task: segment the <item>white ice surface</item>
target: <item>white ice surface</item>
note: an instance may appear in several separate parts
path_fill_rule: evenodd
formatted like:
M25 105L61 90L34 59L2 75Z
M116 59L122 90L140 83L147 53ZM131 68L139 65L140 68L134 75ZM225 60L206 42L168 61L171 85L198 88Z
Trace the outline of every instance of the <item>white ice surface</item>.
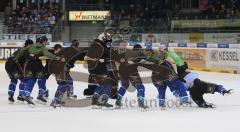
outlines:
M239 88L240 76L238 75L219 73L196 72L200 74L200 78L204 80L224 85L228 89L234 89L235 93L230 96L223 96L219 94L214 95L210 94L204 97L206 100L217 105L217 108L213 109L206 109L198 108L194 105L191 107L177 107L167 108L165 111L155 107L151 107L148 111L142 111L135 107L131 108L130 107L117 110L101 110L91 109L90 107L82 108L67 108L55 109L42 105L38 104L33 108L23 104L16 103L13 105L8 104L7 97L7 90L9 82L9 79L4 69L4 65L2 63L0 66L0 132L86 132L90 131L95 132L109 131L118 132L134 132L132 131L140 132L173 131L196 132L238 132L240 128L240 90ZM146 88L146 99L156 99L157 92L153 85L147 83ZM87 87L87 83L75 82L74 85L78 98L84 98L82 94L83 89ZM50 89L50 99L52 98L57 86L54 77L51 77L47 82L47 88ZM126 96L128 100L132 99L136 99L136 93L127 93ZM87 70L80 67L83 66L78 66L73 70L87 72ZM36 98L38 87L35 86L32 97ZM167 91L167 99L174 99L169 91ZM15 100L19 92L16 91Z

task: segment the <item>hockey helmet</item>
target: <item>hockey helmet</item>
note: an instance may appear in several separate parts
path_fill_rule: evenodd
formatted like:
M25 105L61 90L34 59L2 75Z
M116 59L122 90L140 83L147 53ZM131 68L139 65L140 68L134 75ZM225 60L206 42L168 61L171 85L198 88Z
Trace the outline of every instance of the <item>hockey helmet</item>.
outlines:
M30 45L33 45L33 41L31 39L27 39L25 42L24 47L26 47Z
M146 43L145 45L147 50L152 50L152 43Z
M40 36L42 37L37 38L36 43L41 43L49 41L47 40L49 39L45 36Z
M79 41L75 39L73 40L72 41L71 47L72 46L73 47L77 47L75 48L79 47Z
M98 39L104 43L104 45L105 43L107 47L111 47L112 43L112 38L110 34L106 32L101 33L98 37Z
M133 47L133 49L141 49L143 47L139 44L135 44Z
M53 48L55 50L61 49L63 47L59 44L55 44Z

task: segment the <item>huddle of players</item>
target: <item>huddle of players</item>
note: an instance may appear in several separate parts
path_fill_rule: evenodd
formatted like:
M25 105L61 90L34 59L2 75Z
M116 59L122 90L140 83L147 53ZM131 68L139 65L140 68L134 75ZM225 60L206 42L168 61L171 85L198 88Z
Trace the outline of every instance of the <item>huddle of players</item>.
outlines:
M195 73L187 72L187 64L177 55L173 52L168 50L167 45L160 45L159 47L160 51L154 51L150 45L147 45L144 54L141 45L135 45L132 50L136 56L129 57L126 52L121 54L111 46L112 44L112 40L110 34L106 33L102 33L97 39L95 39L87 50L78 50L79 42L73 41L72 47L63 48L59 45L55 45L53 51L50 51L45 47L47 43L47 39L45 36L38 38L35 45L31 40L26 40L25 47L15 52L6 62L6 70L11 80L8 93L10 102L14 102L14 98L13 98L16 87L17 81L20 80L18 101L25 101L29 104L33 104L31 94L34 85L38 80L39 89L39 93L37 98L40 102L47 103L46 97L48 97L48 91L46 88L46 81L50 74L54 74L56 78L58 86L53 100L50 106L57 107L64 105L64 103L61 99L64 93L67 92L69 97L77 98L73 93L73 81L69 73L71 68L73 68L76 60L84 60L88 62L89 78L89 88L84 91L84 95L92 95L92 105L95 107L113 107L113 105L108 103L108 99L111 98L117 99L115 104L117 108L122 107L122 99L125 94L127 89L131 83L137 89L138 106L145 109L149 107L144 104L145 92L145 88L143 84L137 68L140 66L152 70L152 81L155 87L157 88L159 96L159 106L165 107L165 93L168 86L175 96L179 96L181 104L190 103L189 98L187 94L187 90L190 91L190 95L194 102L200 107L213 107L213 105L206 102L203 98L203 94L218 92L222 94L230 94L233 90L227 90L221 85L214 84L200 80ZM48 60L46 65L44 67L39 57L46 56ZM118 80L121 80L121 86L118 90ZM173 65L177 65L177 72L175 72ZM173 61L168 61L169 56ZM117 68L116 62L120 66Z
M39 93L37 99L43 102L46 102L46 100L43 96L47 97L48 95L48 91L46 88L46 81L49 75L47 74L45 65L44 67L39 57L41 56L36 56L40 53L40 50L44 51L45 55L52 58L53 56L44 45L47 44L47 39L43 37L37 39L36 44L35 43L34 45L32 40L26 40L24 48L22 48L16 51L11 57L7 59L6 63L5 68L11 80L8 91L9 98L9 102L14 102L14 95L16 88L16 87L18 80L20 80L19 91L19 95L16 99L22 102L25 101L32 104L31 99L32 99L30 95L33 89L35 83L37 82L39 87ZM38 54L35 54L35 52L38 53Z
M11 103L15 102L14 97L15 92L17 83L18 83L18 79L20 81L19 88L19 95L17 98L17 100L22 102L26 101L29 105L30 104L34 105L31 95L34 86L36 82L38 83L39 91L37 98L37 100L41 103L45 103L47 102L46 98L48 97L48 91L46 87L46 81L49 77L51 74L48 70L49 61L56 60L61 62L65 62L65 58L61 58L60 56L56 56L57 53L61 51L62 47L61 45L57 44L55 45L53 49L49 49L46 47L48 40L44 35L43 37L41 37L36 40L36 44L33 44L33 41L29 39L25 41L25 46L22 48L16 51L12 56L7 59L5 66L5 68L11 80L9 85L8 92L9 97L8 99L10 103ZM67 81L68 85L68 97L75 98L77 97L73 93L73 86L72 83L74 82L70 79ZM43 65L41 60L40 57L41 57L43 56L47 57L47 61L46 65ZM78 47L79 43L75 40L74 40L71 47Z
M89 67L89 72L93 79L95 84L97 84L93 93L92 102L93 107L113 107L113 105L108 103L108 99L112 97L111 90L116 90L112 88L112 85L118 84L119 79L121 83L121 87L117 91L115 98L117 99L115 104L117 108L122 107L122 99L125 94L127 89L130 83L135 87L137 91L138 106L145 109L149 107L144 104L145 92L145 88L143 84L137 68L140 66L152 70L152 81L155 87L157 88L159 96L159 106L165 107L165 95L166 89L168 86L174 94L180 98L180 104L190 103L187 91L190 91L190 95L194 102L200 107L208 108L210 107L214 107L214 105L206 102L203 98L203 94L208 93L213 93L217 92L223 95L232 93L232 89L226 90L223 86L203 81L198 78L197 74L187 71L188 67L187 63L182 60L179 56L172 51L169 51L167 45L159 45L159 51L154 51L150 45L146 45L145 54L143 51L141 45L135 45L131 51L130 56L127 52L121 53L117 52L111 45L112 41L110 34L106 33L102 33L97 39L93 41L85 57ZM115 62L119 64L118 71L116 66ZM172 65L176 65L176 73ZM169 61L168 58L172 58ZM114 75L114 78L111 76Z

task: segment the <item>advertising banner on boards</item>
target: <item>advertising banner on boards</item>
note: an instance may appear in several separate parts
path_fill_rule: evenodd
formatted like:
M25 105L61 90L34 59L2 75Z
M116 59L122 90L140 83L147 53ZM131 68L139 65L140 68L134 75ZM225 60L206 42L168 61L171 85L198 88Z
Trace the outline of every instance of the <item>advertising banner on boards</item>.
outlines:
M25 42L25 40L30 39L34 41L35 42L37 38L41 37L42 36L46 36L48 38L48 42L52 42L52 35L50 34L0 34L0 42Z
M15 51L19 49L19 47L14 47L16 48L12 47L0 47L0 60L5 60L11 56Z
M210 44L214 43L219 44L239 44L240 42L240 33L173 33L155 34L150 33L146 34L142 34L142 42L144 43L148 42L157 43L167 43L165 42L172 43L206 43Z
M206 49L207 52L206 57L207 57L206 60L207 63L206 64L207 68L214 69L232 70L239 70L240 68L240 50L236 49Z
M142 42L145 43L149 42L156 43L187 43L189 40L189 34L187 33L180 33L182 34L177 33L161 34L154 34L148 33L150 34L143 34L142 37Z
M69 11L69 21L101 21L105 20L109 15L110 17L110 11Z
M188 63L189 67L201 68L205 68L206 66L206 50L204 49L195 49L179 48L174 48L174 52L175 52L180 56Z

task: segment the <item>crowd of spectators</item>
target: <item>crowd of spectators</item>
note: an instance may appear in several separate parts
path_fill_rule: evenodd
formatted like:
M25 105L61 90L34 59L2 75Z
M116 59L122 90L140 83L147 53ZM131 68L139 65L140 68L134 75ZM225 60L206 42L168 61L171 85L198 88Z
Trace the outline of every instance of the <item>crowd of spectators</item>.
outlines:
M27 34L33 33L37 33L41 34L46 33L50 33L54 26L57 22L61 15L57 8L53 8L51 9L47 6L43 6L39 9L38 10L35 6L29 7L18 5L17 6L15 10L12 10L12 7L10 3L9 4L5 9L4 14L5 12L5 22L8 27L9 33L29 33Z
M229 18L234 19L232 18L239 17L240 15L240 0L209 0L208 3L209 1L208 5L208 9L205 11L204 12L205 15L214 16L218 15L217 16Z
M146 1L142 0L123 0L119 1L109 0L104 0L104 4L111 4L114 6L114 10L112 13L111 23L112 25L110 26L119 26L120 19L121 20L129 20L129 26L136 27L144 27L144 31L164 31L168 29L170 25L168 24L169 16L173 13L177 11L178 7L178 6L167 3L170 1L161 0L163 1L155 0L150 0ZM111 2L115 1L114 2L114 3Z
M202 13L193 13L192 10L187 11L179 0L140 0L123 0L119 1L113 0L103 0L106 2L103 4L112 4L114 7L114 12L112 16L112 26L119 26L119 20L129 20L129 25L133 27L144 27L144 31L148 32L149 31L154 31L158 32L165 31L170 29L171 19L181 18L183 15L183 18L190 18L188 19L195 18L199 15L199 19L203 18L207 19L214 18L212 19L221 18L226 18L230 19L234 21L235 18L240 17L240 0L202 0L203 2L207 2L207 6L206 10L201 10L201 4L194 9L197 10L202 11ZM183 10L185 10L185 15Z
M120 27L122 21L127 21L129 26L139 28L144 28L145 33L149 31L154 32L165 31L170 29L171 19L175 16L179 16L180 13L183 7L182 7L181 1L177 0L114 0L83 0L79 3L73 0L69 0L69 3L77 4L95 4L112 5L110 6L106 6L107 8L111 7L111 18L105 22L106 26L116 27ZM18 5L16 9L12 11L11 4L5 8L6 24L8 25L10 33L49 33L56 23L61 15L57 8L50 8L47 6L42 6L42 8L38 9L34 6L28 7ZM203 1L207 1L207 8L202 10L202 14L198 15L209 16L223 16L227 18L233 19L240 16L240 0L201 0ZM200 5L198 9L201 9Z

